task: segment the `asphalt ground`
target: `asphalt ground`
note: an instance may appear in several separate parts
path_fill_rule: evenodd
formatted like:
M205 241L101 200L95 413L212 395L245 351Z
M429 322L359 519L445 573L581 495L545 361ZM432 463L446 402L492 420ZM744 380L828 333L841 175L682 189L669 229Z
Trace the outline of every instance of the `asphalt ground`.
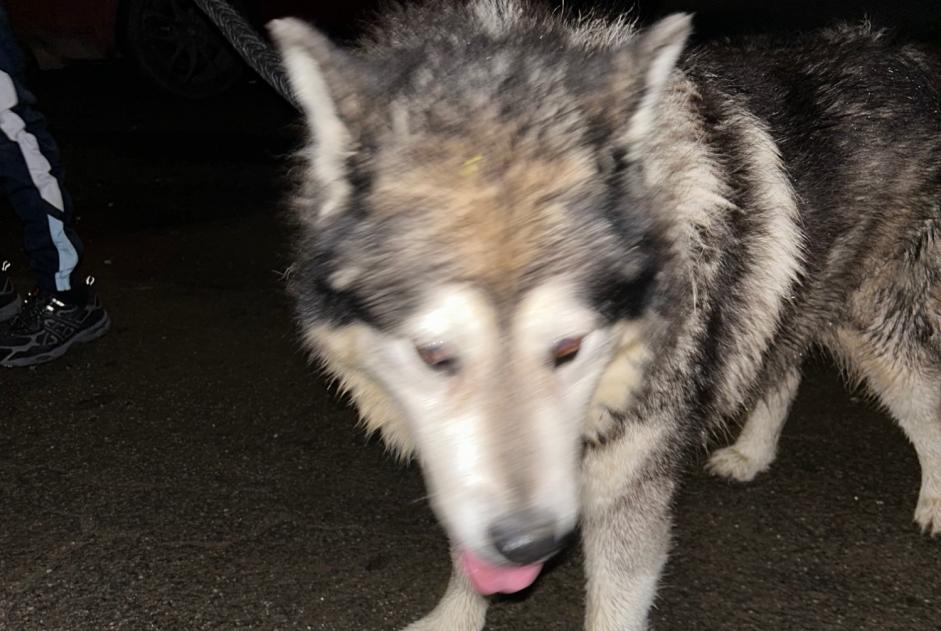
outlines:
M46 366L0 372L0 629L12 631L114 629L308 629L336 631L398 629L434 606L449 572L445 538L428 509L419 470L395 462L355 427L355 414L329 390L299 350L280 276L289 236L279 209L288 177L286 156L297 144L298 128L291 112L257 84L220 100L196 104L159 97L113 66L85 66L44 75L36 87L59 140L87 247L86 270L93 274L115 326L106 337ZM920 480L915 453L900 430L866 399L845 389L832 365L823 359L811 361L773 469L749 485L727 484L702 472L703 457L691 463L676 508L675 544L653 616L657 631L730 630L810 630L937 631L941 626L941 541L924 538L911 522ZM491 610L488 629L507 631L580 629L584 592L580 552L573 547L524 596L502 599ZM16 219L7 208L0 210L0 251L20 264L14 278L27 288Z

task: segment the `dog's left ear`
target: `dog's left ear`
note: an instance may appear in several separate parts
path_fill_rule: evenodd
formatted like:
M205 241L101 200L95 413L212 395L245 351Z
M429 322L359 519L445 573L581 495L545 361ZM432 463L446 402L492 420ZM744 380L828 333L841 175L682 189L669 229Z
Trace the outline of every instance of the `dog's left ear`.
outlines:
M322 34L300 20L287 18L270 21L267 26L272 39L278 48L294 94L305 116L311 135L313 153L309 157L314 174L324 194L318 210L318 217L325 217L344 207L349 191L345 159L353 152L355 127L363 117L367 99L364 87L367 75L362 63L336 47Z
M630 134L633 139L642 139L653 129L657 112L661 105L663 97L691 31L692 23L692 15L683 13L678 13L667 16L640 33L632 43L630 53L630 63L635 74L639 73L639 98L631 117Z

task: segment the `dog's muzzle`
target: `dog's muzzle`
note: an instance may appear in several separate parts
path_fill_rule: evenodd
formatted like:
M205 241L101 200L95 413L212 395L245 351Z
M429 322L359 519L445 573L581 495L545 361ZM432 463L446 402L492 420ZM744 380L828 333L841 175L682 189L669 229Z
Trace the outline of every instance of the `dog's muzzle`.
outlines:
M544 561L555 553L567 542L569 532L561 537L557 531L557 524L555 520L533 511L523 511L508 516L496 522L488 531L492 548L497 551L506 563L494 564L466 549L460 553L461 565L476 590L485 595L496 593L514 593L526 588L536 580L542 568Z

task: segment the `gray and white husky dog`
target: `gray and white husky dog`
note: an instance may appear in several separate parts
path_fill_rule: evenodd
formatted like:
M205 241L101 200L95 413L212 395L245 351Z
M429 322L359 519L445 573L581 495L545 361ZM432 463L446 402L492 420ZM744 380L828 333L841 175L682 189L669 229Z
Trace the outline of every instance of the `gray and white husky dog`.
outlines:
M730 418L748 415L738 443L713 455L712 470L743 480L769 465L809 347L825 347L885 405L913 441L923 476L914 520L932 535L941 530L941 63L927 51L869 28L839 28L778 42L767 39L687 49L690 16L672 15L640 32L624 21L572 20L514 0L482 0L396 8L356 51L341 50L300 21L280 20L270 26L309 127L303 182L295 201L297 239L291 284L304 341L355 401L368 429L379 431L393 451L419 460L436 513L452 543L454 572L441 603L410 630L469 631L483 628L488 593L522 590L579 524L586 558L588 630L644 630L670 542L671 504L684 455Z

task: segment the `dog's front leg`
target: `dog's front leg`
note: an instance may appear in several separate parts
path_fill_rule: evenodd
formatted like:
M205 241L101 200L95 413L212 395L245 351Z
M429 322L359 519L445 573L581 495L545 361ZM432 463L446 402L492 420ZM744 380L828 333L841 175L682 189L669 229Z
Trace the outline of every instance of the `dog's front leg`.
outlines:
M589 449L584 462L584 506L582 529L587 581L586 631L645 631L648 627L648 612L654 600L659 576L667 558L670 536L670 501L675 485L670 466L663 458L663 431L648 426L628 429L626 436L612 444Z
M451 575L445 593L435 608L425 617L407 627L404 631L481 631L485 623L485 617L489 602L474 589L452 553L453 562Z

